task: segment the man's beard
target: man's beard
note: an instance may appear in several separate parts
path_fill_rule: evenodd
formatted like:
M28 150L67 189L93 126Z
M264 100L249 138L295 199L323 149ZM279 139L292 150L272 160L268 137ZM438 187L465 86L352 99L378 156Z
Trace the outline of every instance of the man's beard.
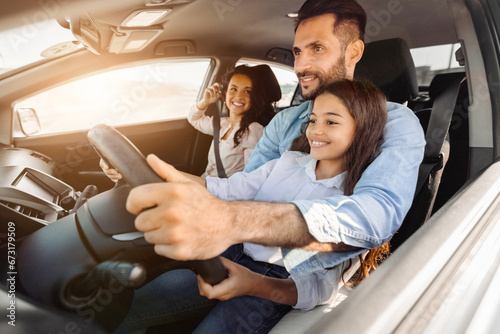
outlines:
M305 76L315 76L318 80L318 84L316 88L310 92L306 93L302 90L302 95L305 100L311 100L315 99L321 89L331 83L336 81L341 80L346 78L347 73L345 65L345 52L339 58L336 64L324 75L318 72L308 71L303 72L296 74L299 79Z

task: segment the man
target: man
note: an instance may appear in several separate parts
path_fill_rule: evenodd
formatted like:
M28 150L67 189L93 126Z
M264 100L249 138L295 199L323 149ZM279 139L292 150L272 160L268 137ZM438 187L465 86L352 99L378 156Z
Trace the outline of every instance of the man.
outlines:
M155 244L157 253L167 257L181 260L192 259L206 259L216 256L233 244L249 241L257 243L291 248L296 247L325 251L352 249L348 245L355 247L374 248L386 242L399 227L412 202L419 165L423 156L424 142L423 132L416 118L410 110L400 105L388 103L389 114L385 141L380 155L365 172L356 189L353 196L318 201L281 204L248 202L225 202L212 197L205 189L194 183L184 182L148 185L136 188L130 194L127 207L130 212L137 214L136 227L145 233L146 240ZM303 96L307 99L313 99L319 87L324 84L343 77L352 78L356 62L361 58L364 46L361 40L367 18L350 18L335 27L332 35L332 26L336 21L333 14L316 15L333 9L340 3L357 4L353 1L309 1L300 9L294 45L295 71L300 80ZM279 157L299 133L301 123L307 119L311 109L311 103L307 102L299 106L280 112L267 127L249 162L245 171L251 171L269 160ZM154 209L141 211L156 205Z
M419 122L410 110L400 105L388 103L388 120L385 132L385 141L377 158L366 170L357 185L352 196L336 196L319 200L299 200L292 203L226 202L213 197L202 187L179 174L173 174L157 160L148 159L154 170L169 182L141 186L132 190L128 198L127 209L138 216L135 222L137 229L145 232L145 239L154 244L157 254L180 260L213 258L232 245L247 242L289 248L300 248L325 252L335 252L332 263L322 264L327 267L342 262L360 249L375 248L388 241L399 227L412 202L419 166L423 156L425 141ZM304 98L313 100L320 87L338 79L353 77L355 65L362 56L364 45L362 41L367 15L354 0L309 0L300 8L293 49L295 57L295 71L299 79ZM307 120L312 108L310 101L299 106L280 112L267 127L247 166L246 171L253 170L268 161L279 157L299 134L302 123ZM173 312L167 301L146 303L147 298L154 299L169 282L163 276L139 292L132 310L132 315L148 308L155 310L158 317L172 317ZM305 263L303 269L310 272L318 267ZM185 299L196 299L196 289ZM147 318L133 315L129 320ZM209 327L217 323L212 316ZM209 300L199 302L208 307ZM191 311L200 304L189 305Z

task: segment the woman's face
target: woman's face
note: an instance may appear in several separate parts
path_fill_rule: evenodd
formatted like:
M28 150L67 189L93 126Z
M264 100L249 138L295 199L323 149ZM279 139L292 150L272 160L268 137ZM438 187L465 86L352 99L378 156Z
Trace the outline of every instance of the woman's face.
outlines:
M314 101L313 111L310 116L310 121L306 131L306 134L311 148L310 153L313 158L317 160L322 160L340 163L342 162L345 154L351 143L355 133L355 121L349 111L338 97L328 93L325 93L318 96Z
M251 104L252 82L250 78L246 75L242 74L234 74L231 79L229 85L227 89L226 100L226 105L230 111L230 115L234 116L238 116L242 117L245 112L251 108Z

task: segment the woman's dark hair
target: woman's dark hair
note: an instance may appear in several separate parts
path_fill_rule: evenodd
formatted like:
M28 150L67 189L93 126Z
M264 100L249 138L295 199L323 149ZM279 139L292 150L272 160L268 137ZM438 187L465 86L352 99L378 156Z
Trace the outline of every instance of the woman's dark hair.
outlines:
M331 94L339 98L355 120L355 130L353 138L344 156L343 166L347 173L344 183L344 195L352 195L355 187L365 169L378 155L383 139L384 128L387 121L386 97L379 89L372 84L367 82L351 81L347 79L331 83L320 90L318 96L325 94ZM389 241L378 248L370 250L364 259L360 256L361 265L356 277L349 285L357 284L382 262L389 253ZM310 153L310 147L305 133L308 123L307 121L302 128L302 134L293 141L290 150ZM345 269L343 274L349 269L350 265Z
M274 101L271 101L268 94L266 94L265 82L263 82L254 68L246 65L240 65L226 75L223 81L224 90L227 90L231 79L234 75L239 74L246 75L252 81L251 102L251 108L245 112L240 122L240 127L236 132L234 136L234 147L238 146L242 137L246 134L251 123L257 122L265 127L275 115Z
M345 48L349 43L358 39L364 41L364 35L367 19L364 9L354 0L308 0L303 4L298 13L298 16L296 20L296 29L303 20L326 14L333 14L335 17L335 23L333 28L333 32L337 37Z

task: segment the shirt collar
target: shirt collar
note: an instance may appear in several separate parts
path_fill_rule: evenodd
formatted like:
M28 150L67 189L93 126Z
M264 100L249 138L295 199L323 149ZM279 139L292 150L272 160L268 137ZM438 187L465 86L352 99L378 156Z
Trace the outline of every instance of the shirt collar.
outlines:
M302 104L305 108L305 110L300 114L299 118L302 119L308 117L312 111L312 105L311 101L307 101Z
M321 184L326 187L335 187L343 192L344 189L344 180L347 172L343 172L331 178L327 179L317 180L316 178L315 169L317 164L317 160L312 158L309 154L304 154L295 158L300 165L305 168L306 175L308 176L311 182Z

